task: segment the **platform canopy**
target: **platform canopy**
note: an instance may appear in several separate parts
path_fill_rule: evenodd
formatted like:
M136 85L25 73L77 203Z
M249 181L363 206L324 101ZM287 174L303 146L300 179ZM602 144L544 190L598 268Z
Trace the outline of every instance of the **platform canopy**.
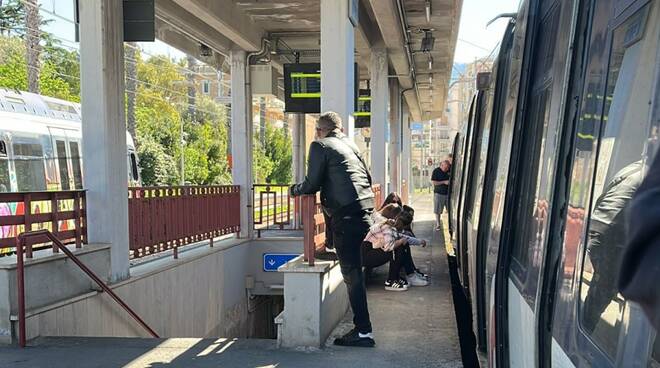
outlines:
M158 38L213 65L222 66L225 58L232 49L239 48L249 52L260 50L263 39L269 39L271 47L271 61L280 67L283 63L294 62L297 53L301 62L319 61L320 51L320 32L321 0L158 0L156 4ZM415 121L440 118L443 114L457 36L462 0L357 0L359 19L355 34L356 60L360 67L360 80L369 79L370 48L375 47L386 47L388 54L390 75L399 80L402 89L409 89L405 94L405 100Z

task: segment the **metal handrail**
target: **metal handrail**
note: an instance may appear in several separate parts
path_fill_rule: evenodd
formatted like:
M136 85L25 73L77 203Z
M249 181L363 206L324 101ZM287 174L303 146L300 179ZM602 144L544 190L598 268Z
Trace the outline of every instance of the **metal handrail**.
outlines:
M25 299L24 263L23 256L23 247L27 238L34 237L46 237L69 258L84 272L105 292L127 312L142 327L154 338L159 338L158 334L151 329L130 307L91 270L81 262L79 258L72 253L62 242L47 229L33 231L22 233L17 238L16 250L17 254L18 311L19 329L19 343L20 347L25 347L26 343L26 322Z

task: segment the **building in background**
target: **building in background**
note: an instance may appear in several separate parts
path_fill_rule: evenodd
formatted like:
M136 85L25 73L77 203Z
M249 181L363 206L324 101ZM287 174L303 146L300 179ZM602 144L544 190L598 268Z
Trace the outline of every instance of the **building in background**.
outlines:
M485 72L491 72L493 64L493 58L482 58L468 64L459 65L455 65L454 70L453 80L449 87L446 111L446 120L451 131L453 131L452 138L454 133L460 130L463 124L467 120L469 113L469 109L472 98L476 92L476 77L478 73Z

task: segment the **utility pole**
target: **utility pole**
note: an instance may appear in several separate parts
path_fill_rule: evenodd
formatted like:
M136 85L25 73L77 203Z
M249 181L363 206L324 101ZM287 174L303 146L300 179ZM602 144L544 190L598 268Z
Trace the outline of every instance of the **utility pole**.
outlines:
M180 162L181 178L180 185L183 186L185 185L185 150L184 129L184 120L182 117L180 120L180 139L181 151Z

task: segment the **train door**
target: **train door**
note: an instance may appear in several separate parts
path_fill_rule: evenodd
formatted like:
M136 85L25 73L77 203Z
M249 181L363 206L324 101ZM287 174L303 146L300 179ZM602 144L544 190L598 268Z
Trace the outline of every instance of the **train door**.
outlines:
M467 248L468 244L465 234L465 226L464 222L466 210L466 200L465 195L468 187L467 184L469 176L470 161L470 157L472 149L474 130L474 117L476 113L477 100L477 96L474 96L470 105L468 118L466 122L466 131L464 139L460 165L461 174L459 199L457 205L458 205L457 218L457 258L460 271L461 282L464 288L469 288L468 259Z
M457 171L454 167L455 162L458 155L459 145L460 145L459 141L461 137L461 133L456 133L453 142L451 154L454 161L451 167L450 172L450 178L448 200L449 198L448 213L449 231L450 237L454 238L453 237L455 225L455 211L456 211L455 207L457 192L455 194L454 188L456 181L457 181L454 174Z
M572 153L573 165L569 178L567 198L568 203L563 240L563 252L557 270L552 323L551 357L553 366L572 367L656 367L660 366L660 343L638 307L622 298L617 289L619 263L626 240L627 205L639 186L657 149L660 130L660 21L660 1L605 1L594 1L590 12L593 16L588 66Z
M479 349L485 349L485 333L483 329L482 312L483 296L480 292L480 280L481 271L477 265L477 237L479 222L479 216L486 158L490 134L490 123L488 116L489 101L492 100L492 90L479 90L474 117L474 135L468 176L465 205L464 240L468 253L468 263L469 287L473 320L473 326Z
M51 137L59 180L59 185L61 190L65 190L82 189L82 174L80 154L80 143L79 132L72 130L49 127Z
M66 136L63 129L59 129L49 128L55 155L55 159L59 178L59 190L71 190L71 173L67 158L71 156L68 151Z
M545 306L539 303L545 256L548 244L550 217L556 172L557 156L562 128L562 110L564 106L564 83L569 47L570 32L573 22L573 9L570 1L554 1L546 0L535 3L533 22L534 26L533 47L529 84L523 96L522 114L516 138L517 154L511 203L513 214L510 225L511 253L508 274L507 310L509 338L509 362L511 367L533 367L538 365L538 343L537 336L538 316ZM564 37L557 36L565 33Z

